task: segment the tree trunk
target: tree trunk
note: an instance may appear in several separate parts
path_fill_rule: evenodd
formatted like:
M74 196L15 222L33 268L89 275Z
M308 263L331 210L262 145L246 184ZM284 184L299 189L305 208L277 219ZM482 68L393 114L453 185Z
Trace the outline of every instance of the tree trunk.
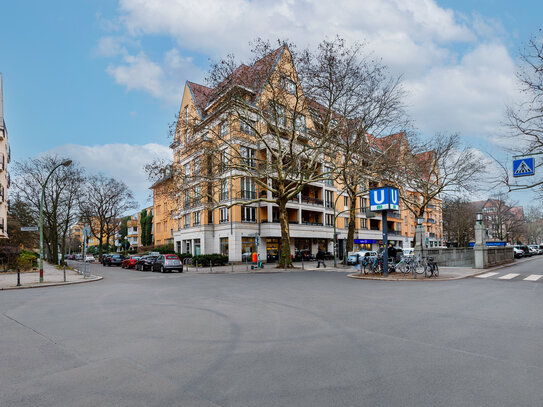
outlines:
M349 217L348 233L347 238L346 247L347 253L354 251L354 235L356 227L356 195L350 196Z
M288 218L288 214L286 206L286 200L278 201L279 211L279 216L281 231L281 236L280 257L278 267L281 268L288 268L292 267L292 262L290 250L290 239Z

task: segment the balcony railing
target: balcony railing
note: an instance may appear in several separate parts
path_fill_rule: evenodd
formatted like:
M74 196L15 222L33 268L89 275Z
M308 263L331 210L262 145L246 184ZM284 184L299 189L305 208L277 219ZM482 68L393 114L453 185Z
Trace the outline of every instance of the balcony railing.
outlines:
M376 213L368 209L367 208L365 212L366 218L374 218L376 215Z
M321 199L311 197L307 196L302 196L301 198L301 202L304 203L321 206L323 205L323 200Z
M219 195L219 197L220 201L224 201L229 199L229 193L227 192L221 192Z
M240 194L240 199L247 199L249 200L256 199L256 191L244 190L242 190Z
M302 224L305 225L319 226L323 226L323 223L321 222L310 222L302 221Z
M401 219L401 215L399 213L391 212L387 212L387 216L391 218L396 218Z

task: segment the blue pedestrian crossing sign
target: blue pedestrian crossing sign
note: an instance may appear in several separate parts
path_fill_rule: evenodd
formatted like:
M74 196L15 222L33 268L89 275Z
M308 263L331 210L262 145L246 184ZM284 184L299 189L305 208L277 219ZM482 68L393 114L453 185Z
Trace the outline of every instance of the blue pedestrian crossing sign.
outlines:
M399 210L399 193L397 188L391 187L381 187L383 188L370 189L370 210L372 211L395 210Z
M535 174L535 160L532 156L528 158L523 158L513 161L513 176L516 177L527 176L531 176Z

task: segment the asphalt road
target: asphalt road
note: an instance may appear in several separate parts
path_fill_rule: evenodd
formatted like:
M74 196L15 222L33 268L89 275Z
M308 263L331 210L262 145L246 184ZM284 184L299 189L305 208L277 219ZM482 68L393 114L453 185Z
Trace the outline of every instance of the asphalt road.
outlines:
M543 405L543 282L475 278L444 282L428 281L388 282L350 279L337 272L299 272L275 274L244 274L222 275L144 273L94 265L94 273L105 276L102 282L69 286L0 292L0 406L181 406L185 407L248 406L390 406L539 406ZM543 274L543 255L503 270L499 273Z

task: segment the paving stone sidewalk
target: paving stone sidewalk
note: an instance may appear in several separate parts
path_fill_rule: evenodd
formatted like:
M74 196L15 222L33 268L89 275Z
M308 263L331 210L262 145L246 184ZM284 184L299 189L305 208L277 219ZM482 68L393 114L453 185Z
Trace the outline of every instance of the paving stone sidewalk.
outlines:
M66 282L64 282L64 270L59 270L53 265L44 262L44 283L39 283L39 271L35 271L21 272L20 277L21 286L17 286L17 272L0 272L0 290L5 290L27 288L35 288L39 287L63 285L102 280L101 276L90 275L84 279L84 276L76 271L66 269Z

